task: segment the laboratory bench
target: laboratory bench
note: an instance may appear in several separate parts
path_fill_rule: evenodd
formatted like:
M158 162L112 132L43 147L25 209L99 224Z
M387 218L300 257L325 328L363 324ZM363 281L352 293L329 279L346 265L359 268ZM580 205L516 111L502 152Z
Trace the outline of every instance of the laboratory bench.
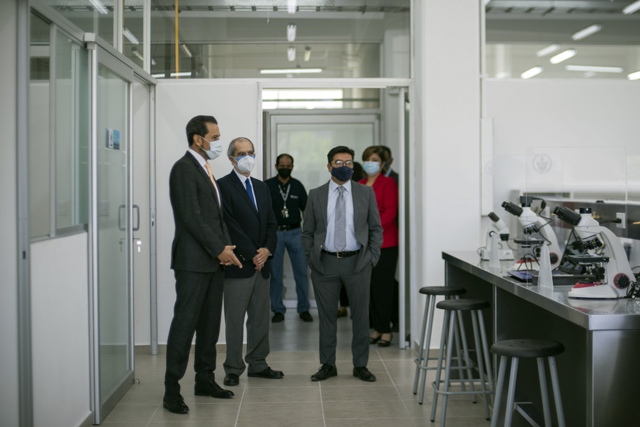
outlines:
M557 363L566 425L583 427L640 426L640 341L640 300L593 300L568 298L569 286L556 286L552 289L545 289L510 278L506 272L513 265L513 261L503 261L500 268L490 268L488 262L481 262L477 252L442 252L445 263L445 282L447 286L464 286L467 291L463 298L483 299L491 303L491 308L483 312L489 345L500 340L521 338L554 340L563 344L567 350L557 358ZM520 364L517 381L516 395L517 409L522 416L514 416L513 427L532 425L524 419L541 420L542 407L536 361L523 359ZM493 356L494 375L497 375L497 358ZM470 324L465 328L468 335L472 329ZM505 391L502 407L507 403ZM473 342L472 336L468 336L469 343ZM552 403L553 417L556 409Z

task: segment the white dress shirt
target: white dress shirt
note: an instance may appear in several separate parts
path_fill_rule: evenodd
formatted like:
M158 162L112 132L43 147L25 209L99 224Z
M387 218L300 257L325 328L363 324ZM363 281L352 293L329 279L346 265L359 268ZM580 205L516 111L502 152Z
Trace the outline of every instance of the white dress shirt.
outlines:
M234 166L234 171L240 180L246 192L246 185L245 181L250 178L245 176L238 172L236 168ZM254 206L258 211L257 202L254 186L253 182L250 181L251 189L253 197L254 202Z
M207 160L202 156L194 150L190 148L188 148L188 152L195 158L204 170L206 175L209 176L209 172L206 166L207 164ZM216 183L214 181L214 188L215 188L218 201L218 205L221 206L222 204L222 200Z
M346 247L342 250L345 252L360 250L361 245L357 240L355 236L354 219L354 211L351 180L349 180L343 186L345 189L343 196L345 200L346 218ZM338 185L331 179L329 185L327 212L327 233L324 245L325 250L331 252L338 252L334 244L335 236L335 215L336 205L339 194Z

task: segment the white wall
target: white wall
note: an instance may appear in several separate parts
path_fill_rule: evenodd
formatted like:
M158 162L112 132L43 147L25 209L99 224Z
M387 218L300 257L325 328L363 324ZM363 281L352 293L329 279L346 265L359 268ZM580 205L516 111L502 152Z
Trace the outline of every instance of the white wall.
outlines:
M444 264L441 251L477 250L480 232L480 75L480 10L483 2L476 0L460 0L444 2L414 2L415 48L415 74L417 99L415 104L416 148L416 189L422 205L417 207L417 275L414 279L413 295L418 295L419 287L444 284ZM415 296L412 323L413 342L419 339L425 298ZM439 333L442 320L438 318L433 330ZM434 335L431 347L437 347L440 338Z
M0 404L0 426L18 426L18 388L17 319L17 265L16 202L17 198L16 189L16 84L16 1L2 1L0 5L0 54L3 59L0 64L0 127L3 131L3 136L0 140L1 153L0 160L0 235L0 271L2 275L0 282Z
M157 185L158 299L158 344L166 344L170 324L173 317L173 306L175 302L175 281L173 272L170 268L171 246L175 230L173 217L169 196L169 174L174 163L184 155L188 147L185 128L189 120L196 115L213 115L218 121L225 154L210 163L215 177L219 178L231 172L232 166L226 155L226 150L230 141L236 137L245 136L254 142L257 160L252 176L262 177L262 131L258 124L258 86L256 82L226 79L228 80L206 80L170 82L161 81L157 87L156 140L157 145L156 168ZM225 343L224 318L220 333L219 343Z
M91 413L89 399L90 387L89 370L88 279L87 261L88 257L88 234L82 233L73 236L48 240L31 245L32 329L34 423L36 427L65 427L81 425Z

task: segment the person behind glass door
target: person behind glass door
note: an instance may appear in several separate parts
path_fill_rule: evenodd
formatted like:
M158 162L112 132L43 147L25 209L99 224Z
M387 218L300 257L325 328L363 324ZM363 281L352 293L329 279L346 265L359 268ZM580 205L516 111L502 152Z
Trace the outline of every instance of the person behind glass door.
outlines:
M392 337L391 322L395 276L398 256L398 243L399 235L396 220L398 209L398 188L393 179L383 175L382 168L387 159L385 150L380 146L370 146L363 153L362 158L364 162L363 167L368 176L359 182L373 188L375 194L383 231L383 243L379 263L374 267L371 277L371 300L370 304L371 316L373 321L374 331L370 339L371 344L378 343L379 347L390 347Z
M318 372L311 376L311 381L323 381L336 375L337 314L340 289L343 284L348 294L352 312L352 339L353 375L364 381L375 381L376 377L366 368L369 356L368 312L371 269L378 261L382 240L382 229L373 190L363 185L350 181L353 171L353 150L340 145L329 151L327 168L331 175L330 182L310 191L305 217L302 236L305 253L311 272L318 309L320 332L320 361L322 365Z
M391 167L393 163L394 159L393 159L391 150L388 146L381 145L382 150L384 150L386 159L382 165L382 173L387 177L393 178L397 185L399 185L399 177L398 173L394 171Z
M267 185L261 181L249 176L255 164L255 151L253 143L248 138L240 137L231 141L227 154L234 168L229 174L219 180L223 202L224 216L232 241L237 245L235 251L242 264L242 268L231 266L225 269L224 304L227 347L227 355L224 365L226 375L223 383L228 386L235 386L239 384L239 377L244 371L246 366L242 358L244 324L246 314L247 346L245 360L248 365L248 376L272 379L280 379L285 375L280 371L274 371L268 366L266 359L269 354L269 281L271 269L270 259L277 246L277 226L271 203L271 198Z
M302 183L291 176L294 166L294 160L291 155L284 153L277 157L275 167L278 175L266 181L271 194L273 210L277 221L278 227L277 235L278 239L277 247L272 260L272 272L270 286L271 310L274 314L271 322L278 323L283 321L286 310L282 300L283 286L283 265L285 249L288 251L296 283L297 303L297 311L301 319L306 322L312 322L313 318L309 312L310 305L308 297L308 283L307 266L301 239L301 222L307 202L307 193Z
M214 371L216 366L216 345L219 334L223 297L224 275L223 266L243 266L232 252L235 248L223 219L219 187L206 160L213 160L221 154L220 133L216 119L211 116L196 116L189 121L186 128L189 148L185 155L175 163L171 171L169 186L175 226L175 233L171 254L171 264L176 280L176 300L167 343L164 407L172 413L187 414L189 409L180 393L179 381L186 372L193 337L196 333L195 368L195 395L218 398L229 398L234 395L231 391L223 390L215 381Z

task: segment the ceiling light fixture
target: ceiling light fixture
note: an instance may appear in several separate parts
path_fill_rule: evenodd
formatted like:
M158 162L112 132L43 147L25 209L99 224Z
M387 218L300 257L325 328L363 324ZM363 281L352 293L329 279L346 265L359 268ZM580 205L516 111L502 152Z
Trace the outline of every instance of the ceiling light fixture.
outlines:
M628 74L627 78L630 80L639 80L640 78L640 71L636 71L638 72L635 72Z
M315 73L319 73L323 72L321 68L295 68L293 69L264 69L260 70L260 74L298 74Z
M296 38L296 34L297 26L294 24L288 24L287 27L287 40L290 42L294 42Z
M311 47L307 46L308 47L305 47L304 57L304 61L307 62L310 60L311 52Z
M186 54L190 57L192 57L192 53L186 44L182 44L181 47L185 53Z
M538 51L536 55L539 57L543 57L556 51L559 50L560 46L556 44L552 44Z
M297 8L297 0L288 0L288 8L287 6L288 12L289 14L293 14L296 12Z
M550 58L550 62L553 64L557 64L566 60L576 55L578 52L574 49L568 49Z
M543 68L539 66L536 66L522 73L521 76L522 79L528 79L533 77L539 74L543 71Z
M179 76L177 77L191 76L192 73L190 72L179 72L177 73L170 73L171 77L174 77Z
M152 74L152 77L157 78L161 78L165 76L165 74L163 73L161 74Z
M288 61L292 62L295 61L296 55L296 48L294 47L290 47L287 49L287 53Z
M108 10L103 3L99 0L90 0L91 4L102 14L108 14L109 11Z
M576 41L581 40L601 30L602 26L598 24L595 24L577 32L572 35L572 39Z
M591 72L586 72L584 75L585 78L589 78L595 76L597 73L590 71Z
M623 14L631 14L635 12L640 9L640 0L630 4L623 9Z
M124 28L123 33L125 37L134 44L137 45L139 44L139 40L135 37L131 31L126 28Z
M485 6L492 1L490 0L484 0L484 4Z
M143 57L135 47L133 48L132 49L132 53L142 61L144 61L144 59Z
M567 71L590 72L619 73L623 72L623 67L616 67L594 66L567 65L565 68Z
M151 64L153 65L157 65L156 61L152 58L151 60Z

